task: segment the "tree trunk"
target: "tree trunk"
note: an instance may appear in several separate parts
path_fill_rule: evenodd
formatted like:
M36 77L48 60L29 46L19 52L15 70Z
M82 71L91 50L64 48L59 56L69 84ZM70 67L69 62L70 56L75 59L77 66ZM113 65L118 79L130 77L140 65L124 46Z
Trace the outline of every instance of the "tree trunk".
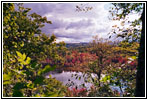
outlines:
M140 45L139 52L138 61L138 65L136 79L136 85L135 96L138 97L144 97L145 95L145 4L143 4L143 12L141 17L142 23L142 29L141 36Z
M97 73L99 84L98 86L100 87L100 83L101 75L103 68L102 63L103 65L103 57L101 55L98 60L98 64L99 70Z

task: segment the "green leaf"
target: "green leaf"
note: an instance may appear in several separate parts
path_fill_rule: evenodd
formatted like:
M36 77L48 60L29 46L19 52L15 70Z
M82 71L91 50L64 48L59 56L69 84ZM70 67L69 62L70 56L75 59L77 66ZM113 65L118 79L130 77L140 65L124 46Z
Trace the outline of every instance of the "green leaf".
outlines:
M44 95L46 97L57 97L59 95L56 93L52 93Z
M100 81L105 82L107 81L107 77L106 76Z
M33 62L32 64L31 62L31 67L34 68L37 66L37 62Z
M34 84L39 84L43 83L43 80L46 79L42 76L38 76L38 78L37 76L34 82Z
M18 82L18 84L17 82L13 88L15 90L19 90L25 88L26 88L26 84L24 83Z
M36 94L35 97L40 97L40 95Z
M34 84L30 83L29 84L28 82L27 87L33 89L34 88Z
M26 75L26 71L22 70L24 71L20 71L20 74L25 75ZM28 72L28 71L27 70L27 72Z
M106 75L101 81L103 82L107 82L107 80L111 80L111 76L110 75Z
M119 73L115 72L113 73L114 77L117 77L118 74Z
M13 90L13 95L11 96L16 97L23 97L23 93L19 90Z
M46 65L44 69L42 70L41 74L48 73L46 72L53 71L56 67L57 66L53 66L51 67L50 65Z
M27 77L30 75L34 74L33 73L31 70L27 71L24 70L20 72L24 75L27 75Z
M41 75L42 73L42 69L39 69L37 75Z
M108 74L107 79L110 80L111 78L110 74L109 76Z
M11 81L5 81L4 80L3 85L11 84Z
M79 77L79 80L81 80L81 77Z

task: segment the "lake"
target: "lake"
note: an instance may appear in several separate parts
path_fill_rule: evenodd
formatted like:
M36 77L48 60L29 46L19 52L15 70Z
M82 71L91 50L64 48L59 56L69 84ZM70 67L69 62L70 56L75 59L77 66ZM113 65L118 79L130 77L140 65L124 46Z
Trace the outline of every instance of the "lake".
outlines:
M69 88L74 88L76 87L80 89L81 88L85 88L83 87L87 88L88 91L93 84L92 84L90 80L90 82L86 82L84 81L89 79L86 73L85 75L81 72L77 72L67 71L63 71L59 73L60 72L52 71L53 72L48 72L45 76L47 77L45 78L49 78L49 76L50 74L52 78L55 78L63 83L63 85L69 86ZM117 90L121 93L120 89L118 88L120 87L115 86L111 86L109 87L113 90ZM95 78L96 77L97 79L97 75L93 73L92 72L91 77ZM102 78L106 75L101 74ZM76 78L77 76L77 80ZM80 77L82 78L79 78ZM83 84L85 85L82 85ZM124 89L123 90L124 92Z
M51 74L52 78L55 78L63 83L63 85L69 85L67 84L72 85L70 87L72 88L78 86L76 87L80 88L85 87L81 85L84 84L87 89L91 89L90 88L93 84L90 82L85 82L85 79L86 81L88 77L87 76L86 74L83 78L83 75L85 75L81 72L77 72L65 71L67 72L63 71L60 73L56 72L52 71L54 72L50 72L46 74L46 78L49 78L49 74L50 76ZM97 75L93 74L90 75L93 77L97 77ZM76 78L77 76L77 80ZM79 78L80 77L82 78Z

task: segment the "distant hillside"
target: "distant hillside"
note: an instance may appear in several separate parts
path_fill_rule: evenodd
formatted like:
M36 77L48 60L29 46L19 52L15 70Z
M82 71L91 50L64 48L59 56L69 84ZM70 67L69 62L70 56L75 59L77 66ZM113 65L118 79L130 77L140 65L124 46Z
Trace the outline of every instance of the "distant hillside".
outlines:
M66 43L66 47L68 48L73 47L86 46L90 44L88 43Z
M76 48L74 47L81 47L79 46L83 47L86 46L84 47L89 46L90 43L82 42L79 43L66 43L66 47L69 48L74 48L72 47ZM121 42L117 41L119 42L109 42L109 45L117 45Z

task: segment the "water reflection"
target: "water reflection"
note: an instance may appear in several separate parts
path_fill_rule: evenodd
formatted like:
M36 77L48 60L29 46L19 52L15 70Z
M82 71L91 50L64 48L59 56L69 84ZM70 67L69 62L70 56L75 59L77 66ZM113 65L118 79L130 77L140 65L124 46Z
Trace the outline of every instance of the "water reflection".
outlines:
M51 71L53 72L50 72L45 75L47 79L48 77L49 79L50 74L52 78L55 78L63 83L63 85L66 85L70 88L74 88L76 87L80 89L80 88L84 88L84 86L87 90L91 89L89 88L94 84L90 82L92 81L88 82L85 81L90 79L89 78L86 73L84 76L84 73L80 72L63 71L61 72ZM121 94L121 91L119 87L117 86L110 85L110 87L112 90L116 90L120 92ZM92 72L91 77L95 78L96 77L97 79L97 75L93 73ZM106 75L101 75L101 79L102 78ZM126 87L122 88L123 90L124 93L124 88ZM76 78L77 76L77 80ZM79 78L80 77L82 78ZM122 97L122 94L121 95Z
M88 79L88 77L86 73L85 75L81 72L68 72L62 71L61 73L55 72L50 72L46 74L46 78L49 78L49 74L50 76L51 74L52 78L55 78L60 81L63 82L63 85L69 85L71 87L76 87L80 88L85 87L88 89L90 89L90 88L93 84L90 82L86 82ZM97 77L97 75L93 74L90 75L93 77Z

